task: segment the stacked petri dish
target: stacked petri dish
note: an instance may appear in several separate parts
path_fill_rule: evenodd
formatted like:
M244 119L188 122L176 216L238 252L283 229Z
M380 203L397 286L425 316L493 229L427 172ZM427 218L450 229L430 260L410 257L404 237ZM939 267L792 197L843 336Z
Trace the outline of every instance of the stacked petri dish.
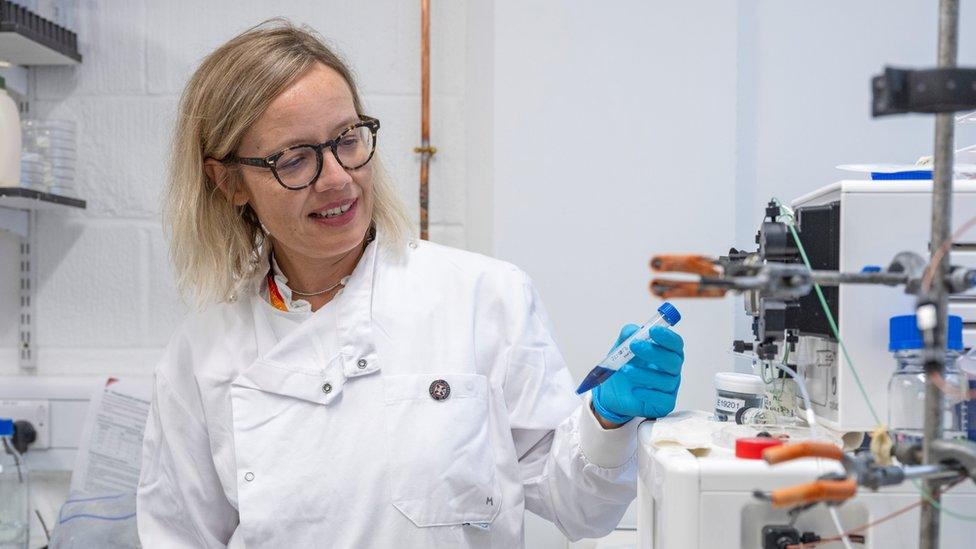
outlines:
M22 171L22 184L29 188L66 196L76 196L75 179L76 147L75 122L65 120L49 120L25 119L22 123L23 148L21 165Z

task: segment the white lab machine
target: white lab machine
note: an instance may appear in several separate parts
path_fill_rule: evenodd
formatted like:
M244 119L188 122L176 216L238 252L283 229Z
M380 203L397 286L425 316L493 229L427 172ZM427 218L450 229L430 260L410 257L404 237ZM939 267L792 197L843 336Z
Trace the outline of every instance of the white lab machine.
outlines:
M911 251L928 258L932 181L838 181L795 200L791 204L796 209L839 204L838 271L855 272L872 265L885 268L895 255L903 251ZM894 362L888 348L888 319L895 315L914 314L915 296L906 294L901 287L886 287L862 285L841 285L838 289L838 328L866 390L883 422L886 414L885 397ZM823 425L837 431L869 431L876 426L870 411L836 342L827 338L800 334L795 362L806 381L815 413ZM968 349L976 343L976 295L971 291L965 294L950 297L949 313L962 317L964 325L963 343ZM954 183L952 220L954 228L976 215L976 181L959 180ZM976 268L976 229L966 232L952 247L951 258L952 264Z
M657 447L652 441L654 422L641 426L639 449L638 542L641 549L761 548L763 526L790 523L788 514L755 497L754 490L767 491L811 482L826 473L844 471L836 461L808 458L772 466L761 460L736 458L732 450L720 444L692 451L680 445ZM808 231L800 236L816 268L853 273L875 265L884 271L898 252L910 251L928 259L932 181L839 181L792 201L799 224L806 208ZM795 346L789 362L805 380L818 423L849 443L877 425L834 338L823 328L825 322L818 302L787 303L782 311L759 307L750 311L747 295L747 312L755 317L756 349L765 343L779 361L788 342L781 337L784 323ZM887 384L896 364L887 348L889 317L914 313L915 296L904 293L904 288L854 284L835 287L827 297L836 316L840 333L881 422L885 421ZM856 496L835 508L845 530L873 522L921 499L913 481L872 491L860 487ZM865 548L917 548L919 537L919 507L865 531ZM976 547L976 523L942 515L941 548ZM950 314L963 317L965 345L968 349L976 343L976 296L972 291L950 297ZM953 197L953 227L976 216L976 181L955 181ZM797 515L795 527L827 538L839 532L823 503ZM945 508L976 517L976 482L964 481L942 497ZM952 247L951 264L976 268L976 232L965 233ZM789 233L780 227L780 244L765 241L762 233L756 240L771 253L764 258L782 262L789 252ZM817 547L844 547L838 542Z
M736 458L731 452L712 449L707 456L697 456L684 448L672 447L655 448L650 439L654 423L647 422L639 430L638 549L759 549L762 526L769 524L787 524L789 520L786 510L776 510L753 497L753 489L767 491L808 482L826 472L841 470L836 462L809 459L771 466L762 461ZM856 497L837 508L842 526L849 529L866 524L919 500L919 494L910 482L898 486L883 488L876 493L861 489ZM914 549L918 546L919 510L915 508L905 514L864 531L866 544L853 547L869 549ZM941 523L941 548L960 549L976 546L976 523L945 517ZM823 537L835 535L837 530L822 504L799 515L795 526L802 531L812 531ZM966 482L943 495L943 505L947 508L976 515L976 483ZM831 549L844 547L837 542L818 546Z

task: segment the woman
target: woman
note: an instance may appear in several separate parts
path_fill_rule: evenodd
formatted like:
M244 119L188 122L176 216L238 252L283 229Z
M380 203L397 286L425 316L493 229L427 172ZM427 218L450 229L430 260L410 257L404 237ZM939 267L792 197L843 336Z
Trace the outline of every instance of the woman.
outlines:
M683 359L681 338L664 328L632 346L638 357L581 402L554 342L540 300L523 272L501 261L410 239L412 228L374 152L380 121L365 115L351 72L312 32L274 21L237 36L207 57L186 86L175 136L166 210L179 286L206 306L190 317L174 337L156 371L155 395L146 431L138 501L139 533L145 547L418 547L435 546L510 547L522 545L524 508L553 521L569 538L603 535L615 526L635 494L637 417L660 417L672 411Z

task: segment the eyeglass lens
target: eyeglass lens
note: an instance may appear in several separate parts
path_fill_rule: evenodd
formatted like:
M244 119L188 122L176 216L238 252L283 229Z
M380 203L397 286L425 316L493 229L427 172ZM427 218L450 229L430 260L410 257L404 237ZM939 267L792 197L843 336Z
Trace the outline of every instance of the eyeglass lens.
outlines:
M274 168L279 179L283 184L289 187L303 187L312 184L320 172L322 157L310 146L300 146L286 151L275 162ZM346 169L355 169L361 167L369 160L375 145L372 133L368 127L358 126L345 131L336 139L336 143L333 149L341 166ZM332 154L330 150L323 150L322 154Z

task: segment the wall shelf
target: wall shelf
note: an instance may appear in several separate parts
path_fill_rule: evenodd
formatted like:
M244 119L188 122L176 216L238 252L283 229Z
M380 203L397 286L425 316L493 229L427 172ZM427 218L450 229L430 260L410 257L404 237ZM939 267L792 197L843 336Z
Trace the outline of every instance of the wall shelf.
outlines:
M16 65L30 66L35 65L72 65L80 63L83 59L77 48L77 35L73 32L41 17L27 9L6 0L0 0L0 59Z
M19 359L22 372L33 372L36 367L35 356L33 352L33 317L34 307L33 302L35 283L32 262L32 238L36 224L36 214L40 211L67 211L87 208L84 200L18 187L0 187L0 230L6 230L20 237L19 270L20 307L19 320L19 330L20 336Z
M86 201L81 199L73 198L21 187L0 187L0 207L24 210L37 210L70 209L74 208L81 209L86 209Z
M56 210L65 211L73 209L85 209L87 204L84 200L18 187L0 187L0 230L6 230L26 239L30 237L30 219L32 212Z

